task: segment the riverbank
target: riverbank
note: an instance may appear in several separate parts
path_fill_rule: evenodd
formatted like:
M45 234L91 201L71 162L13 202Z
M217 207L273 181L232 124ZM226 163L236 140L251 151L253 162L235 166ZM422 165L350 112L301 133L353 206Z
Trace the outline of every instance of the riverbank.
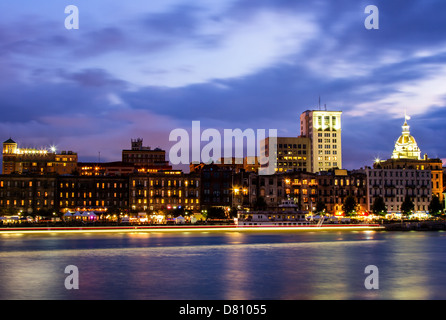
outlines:
M376 224L347 224L337 225L336 224L319 226L315 225L307 226L247 226L225 225L167 225L135 226L108 226L96 227L92 226L78 227L16 227L0 228L0 233L88 233L93 232L97 233L130 232L189 232L196 231L200 232L211 231L234 231L238 232L247 231L320 231L343 230L384 230L383 226Z
M442 221L426 221L422 222L402 222L386 224L385 223L384 227L386 231L441 231L446 230L446 222Z

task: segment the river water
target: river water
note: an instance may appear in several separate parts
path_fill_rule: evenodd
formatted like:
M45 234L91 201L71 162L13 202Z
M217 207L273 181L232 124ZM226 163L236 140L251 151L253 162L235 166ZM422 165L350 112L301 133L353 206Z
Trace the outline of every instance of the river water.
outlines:
M288 300L413 299L421 300L446 299L446 232L327 231L310 232L294 231L268 231L256 232L216 231L208 232L195 231L187 232L84 233L78 234L59 233L49 234L0 234L0 300L62 299L143 300ZM65 287L65 279L71 275L64 272L67 265L77 266L79 288L70 290ZM375 285L379 285L378 289L367 289L364 282L371 281L364 269L370 264L378 269L373 273Z

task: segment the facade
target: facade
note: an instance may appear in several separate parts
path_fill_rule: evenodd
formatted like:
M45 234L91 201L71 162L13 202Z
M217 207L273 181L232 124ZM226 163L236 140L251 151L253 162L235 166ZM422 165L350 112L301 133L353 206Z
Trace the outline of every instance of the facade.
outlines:
M367 178L365 173L360 170L354 171L349 171L341 169L329 170L331 171L320 172L317 174L318 192L319 200L325 204L327 213L334 214L343 212L343 205L344 201L347 196L352 196L355 198L357 205L357 211L362 212L369 211L367 197Z
M26 214L30 214L37 213L42 210L51 211L55 211L57 198L55 191L57 180L57 175L29 175L7 174L5 175L0 175L0 207L5 213L16 214L19 212Z
M180 171L173 170L147 174L136 174L129 177L129 202L130 210L139 212L156 211L163 211L167 213L172 210L181 208L195 212L200 212L200 190L201 184L200 179L200 175L195 173L187 174Z
M317 184L316 175L311 173L299 171L282 173L271 175L261 175L251 174L246 177L247 185L245 188L249 201L249 206L254 209L256 201L260 198L263 198L266 204L269 209L277 208L281 205L283 201L291 201L296 205L299 210L312 211L316 205L317 199Z
M419 160L415 159L389 159L385 161L376 162L374 165L374 168L379 169L395 169L418 170L423 171L427 170L430 172L431 184L430 189L433 195L439 197L440 201L444 200L443 188L444 182L443 178L442 159L430 159L425 156L425 158Z
M128 175L132 174L137 170L133 164L121 162L107 162L103 163L95 162L97 163L91 162L79 162L77 171L78 171L80 175L87 176L117 176Z
M431 191L433 195L439 197L440 201L444 201L443 186L443 163L441 159L431 159L425 154L423 158L421 158L421 152L415 140L415 138L410 135L409 128L407 122L408 118L406 115L406 120L403 126L403 130L401 136L397 139L391 159L385 160L376 160L373 167L377 169L392 169L425 170L430 170L431 178Z
M139 138L137 139L131 139L131 149L122 150L122 163L131 163L136 167L142 172L144 171L149 172L155 170L171 170L172 168L169 163L166 159L166 151L158 148L152 149L149 147L143 146L143 140Z
M233 198L235 192L240 193L243 188L232 186L240 186L234 179L236 169L229 165L208 164L202 167L199 172L201 181L201 201L202 209L206 210L212 207L219 207L227 210L231 208L235 205L239 205L239 203L235 204L234 205Z
M300 123L301 129L300 136L309 138L311 146L310 160L311 164L311 172L327 171L334 168L342 169L342 150L341 135L342 131L341 122L342 111L318 111L314 110L303 112L300 117Z
M258 172L260 167L259 157L255 156L248 156L243 159L243 168L245 171L246 172Z
M60 212L84 210L88 209L93 210L104 210L112 208L119 208L125 211L128 207L129 177L99 176L80 176L72 175L70 176L57 176L55 192L56 196L55 209Z
M296 171L311 172L311 140L307 137L278 137L273 139L278 141L275 147L271 145L272 141L269 137L262 141L262 145L266 149L263 151L265 155L269 156L273 149L278 153L272 158L275 158L275 169L277 173L281 173L291 171Z
M367 177L368 210L371 210L374 200L378 197L382 197L387 207L387 211L391 213L401 213L401 205L408 194L415 206L414 211L420 212L424 212L428 211L428 207L432 198L431 177L431 170L425 170L401 168L397 169L367 168L365 170Z
M25 174L29 173L36 174L70 174L76 170L78 157L77 154L71 151L62 151L58 154L54 148L48 150L43 148L39 149L31 148L19 148L17 143L13 139L9 139L3 143L3 153L2 174L11 174L15 173L20 174Z

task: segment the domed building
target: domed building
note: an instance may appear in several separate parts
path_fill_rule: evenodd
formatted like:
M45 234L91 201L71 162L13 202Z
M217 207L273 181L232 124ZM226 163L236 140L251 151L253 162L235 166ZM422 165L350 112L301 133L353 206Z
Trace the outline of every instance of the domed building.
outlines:
M395 143L395 147L391 159L412 159L421 160L421 152L414 137L410 135L409 126L407 123L407 115L405 121L403 128L402 134Z
M431 194L439 197L440 201L443 201L444 197L443 192L443 164L440 158L431 159L426 154L421 158L421 152L414 137L410 133L409 126L407 122L411 118L406 115L401 136L397 139L391 158L386 160L376 160L373 166L374 169L386 170L404 170L398 174L399 176L399 183L402 183L401 177L404 176L408 178L409 170L415 170L413 181L408 182L406 187L410 189L409 186L416 187L411 189L415 192L419 190L423 191L423 188L419 188L419 182L416 181L421 173L421 171L430 170L431 182ZM401 200L402 193L398 195L394 195L394 198L399 198ZM392 177L392 174L396 174L396 172L392 173L388 171L388 177ZM393 191L388 193L393 195ZM385 171L383 176L384 178L386 174ZM415 194L410 194L411 196L415 196ZM389 180L389 185L392 185Z

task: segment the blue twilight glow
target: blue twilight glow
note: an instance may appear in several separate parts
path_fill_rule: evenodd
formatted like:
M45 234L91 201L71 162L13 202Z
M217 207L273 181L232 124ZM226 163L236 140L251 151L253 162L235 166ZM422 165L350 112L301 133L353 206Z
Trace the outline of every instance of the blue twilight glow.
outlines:
M439 141L431 138L445 136L446 78L445 0L414 1L286 1L261 0L189 1L180 0L130 1L103 0L66 2L17 0L0 2L0 100L1 110L0 137L9 138L27 146L57 145L64 149L78 152L80 161L95 161L99 150L103 161L119 161L122 148L128 148L131 138L143 136L147 145L169 149L168 134L175 128L188 128L194 119L211 128L279 128L279 136L298 136L299 116L304 110L317 108L319 95L328 110L343 110L343 164L348 169L372 164L375 157L390 159L395 140L400 134L405 111L412 116L411 129L423 154L446 159L446 152ZM379 29L368 30L363 24L368 15L363 11L371 3L379 8ZM79 29L67 30L64 24L68 4L79 8Z

